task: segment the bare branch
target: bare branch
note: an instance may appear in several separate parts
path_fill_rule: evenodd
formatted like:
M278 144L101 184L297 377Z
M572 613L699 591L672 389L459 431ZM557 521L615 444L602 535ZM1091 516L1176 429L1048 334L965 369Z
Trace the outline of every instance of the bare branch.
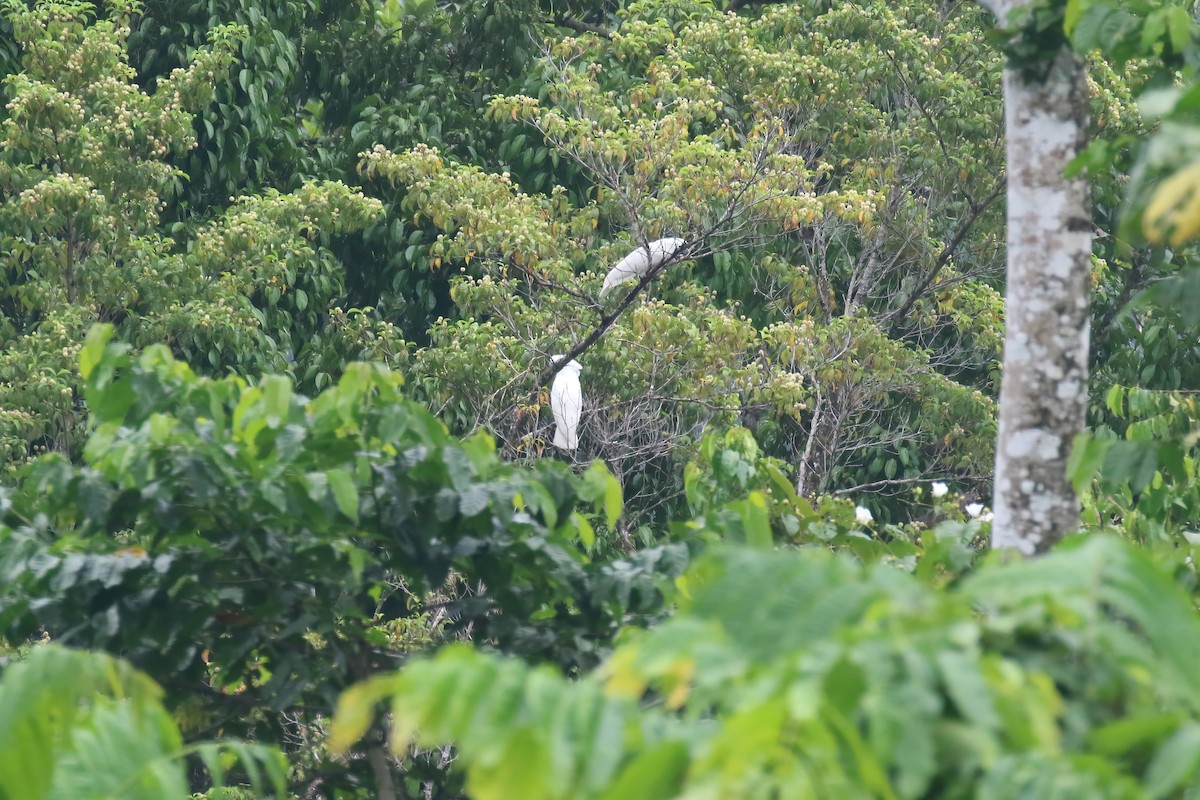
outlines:
M971 204L970 210L951 238L939 254L932 269L921 278L900 307L884 316L879 323L892 323L906 315L929 287L941 271L945 267L983 212L1005 192L1006 178L1003 172L997 179L988 195L980 202Z
M557 15L552 19L555 25L582 33L590 33L608 39L613 39L613 32L601 26L585 22L569 16L563 15Z
M962 482L976 482L990 479L983 476L944 476L940 477L928 476L921 477L880 480L842 489L835 490L832 494L839 495L850 494L856 492L888 487L897 486L941 480L945 481L950 480Z

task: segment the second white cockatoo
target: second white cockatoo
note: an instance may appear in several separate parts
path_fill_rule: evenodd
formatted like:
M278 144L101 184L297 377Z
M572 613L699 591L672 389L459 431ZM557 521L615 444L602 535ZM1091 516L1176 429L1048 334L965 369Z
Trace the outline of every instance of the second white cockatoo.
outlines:
M663 238L651 242L634 250L614 266L607 274L600 292L600 298L604 298L608 292L617 286L628 281L642 278L651 270L659 266L674 255L686 242L680 238Z
M553 444L560 449L573 450L578 447L578 431L582 410L582 393L580 380L581 366L577 361L571 360L556 374L551 388L550 399L555 425ZM552 360L556 363L565 358L561 354L552 356Z

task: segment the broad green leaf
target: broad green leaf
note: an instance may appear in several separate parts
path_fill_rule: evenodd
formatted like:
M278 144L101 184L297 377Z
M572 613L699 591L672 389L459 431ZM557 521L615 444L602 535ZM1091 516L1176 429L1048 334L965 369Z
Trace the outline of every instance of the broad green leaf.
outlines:
M582 497L602 504L605 514L607 523L610 528L615 525L622 511L623 501L621 485L608 469L603 462L597 460L592 462L584 473L580 493Z
M676 741L666 741L643 751L624 767L606 792L601 795L601 800L668 800L679 795L683 787L689 760L688 750L684 743Z
M400 685L395 676L386 675L374 677L351 686L340 695L330 728L329 745L331 751L336 754L345 753L362 738L374 720L378 703L390 694Z
M288 419L292 394L291 382L285 377L272 375L263 379L262 387L267 423L272 428L278 428Z
M522 726L506 735L501 755L498 759L473 763L467 770L467 790L471 796L480 800L508 800L517 796L531 800L547 800L552 797L550 786L555 777L550 772L553 768L548 747L541 733L530 727Z
M586 518L581 515L577 512L573 512L571 518L573 524L585 549L591 551L595 544L595 532L591 525Z
M1192 778L1200 762L1200 724L1190 722L1183 725L1159 748L1146 773L1145 786L1146 796L1152 800L1168 797L1177 789Z
M325 475L339 511L356 524L359 520L359 500L357 488L351 476L346 470L339 468L326 470Z
M1077 494L1081 494L1090 484L1103 463L1109 442L1092 436L1089 431L1083 431L1076 436L1067 465L1067 473Z
M1064 30L1068 37L1070 36L1078 23L1081 16L1089 4L1089 0L1067 0L1064 18Z
M1120 756L1149 742L1156 742L1179 728L1182 721L1181 715L1176 713L1161 713L1148 716L1121 719L1093 729L1089 735L1089 744L1100 753L1104 755Z
M1173 6L1162 10L1168 17L1168 27L1172 48L1178 53L1183 53L1195 34L1196 22L1184 7Z
M769 549L773 543L769 517L765 498L760 492L751 492L745 499L737 504L746 538L747 543L756 548Z
M609 474L606 483L604 497L604 506L607 524L611 528L615 526L622 513L623 503L623 493L621 485L614 475Z
M946 649L937 656L937 665L943 682L948 693L964 718L985 731L990 732L1000 725L986 681L981 673L978 662L959 651Z
M113 325L107 324L97 324L89 328L84 345L80 352L79 359L80 372L85 380L90 380L95 368L103 359L106 348L114 333Z

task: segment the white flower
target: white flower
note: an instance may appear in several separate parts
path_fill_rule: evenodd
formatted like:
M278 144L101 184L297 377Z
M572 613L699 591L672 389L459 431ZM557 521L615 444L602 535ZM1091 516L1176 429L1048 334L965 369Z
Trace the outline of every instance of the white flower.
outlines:
M855 518L858 523L863 524L867 524L873 521L873 514L867 509L860 506L856 506L855 511Z
M992 522L994 516L993 512L990 511L983 514L979 518L981 522Z
M972 518L978 518L983 511L984 507L982 503L973 503L965 505L965 512Z
M931 484L932 496L935 498L940 498L945 496L948 492L948 485L942 482L934 482Z

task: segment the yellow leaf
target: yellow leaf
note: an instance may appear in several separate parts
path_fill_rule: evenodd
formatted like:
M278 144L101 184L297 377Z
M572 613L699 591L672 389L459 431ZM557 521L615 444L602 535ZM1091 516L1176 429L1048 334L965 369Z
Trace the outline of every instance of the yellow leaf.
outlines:
M1157 188L1147 206L1143 218L1143 231L1148 240L1156 244L1168 242L1175 248L1192 239L1200 230L1200 161L1196 161L1167 179Z
M616 651L608 662L602 669L608 676L605 686L605 690L610 696L640 698L646 689L646 681L635 669L636 650L629 648L623 648Z
M375 718L375 707L381 700L397 691L400 677L394 674L376 675L350 687L339 698L330 730L328 745L331 751L338 754L348 751L366 732Z
M691 659L684 659L673 664L668 674L676 682L666 697L666 705L668 709L675 710L681 707L686 701L690 691L690 683L694 674L695 664Z
M339 753L347 751L364 735L374 719L374 698L370 696L365 684L358 684L347 689L339 698L329 740L329 746L332 752Z

